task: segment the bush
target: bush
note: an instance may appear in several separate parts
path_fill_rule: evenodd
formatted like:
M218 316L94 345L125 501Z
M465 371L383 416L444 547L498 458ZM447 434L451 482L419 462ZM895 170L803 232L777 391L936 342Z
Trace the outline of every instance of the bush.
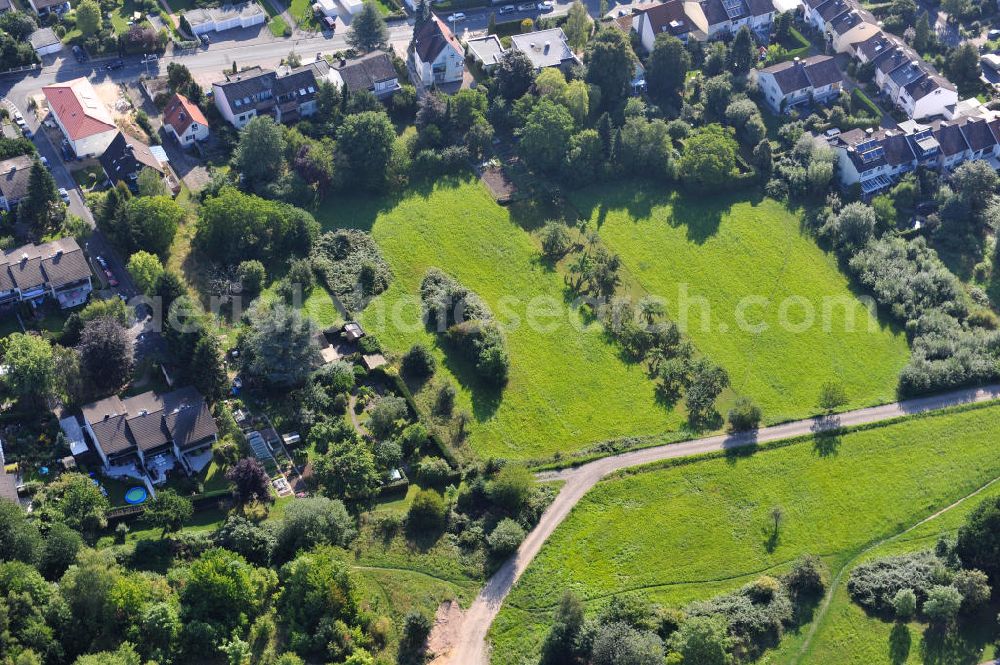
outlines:
M420 344L416 344L402 357L401 368L405 375L416 378L427 378L435 372L436 360L425 345Z
M864 563L853 570L848 581L847 589L853 600L869 611L887 614L894 611L893 601L900 590L911 589L918 598L926 598L930 589L934 584L935 571L940 564L932 551L919 553L885 558Z
M452 414L457 392L455 387L450 383L445 383L438 391L435 401L435 412L440 415L449 416Z
M417 467L417 478L421 484L436 486L442 486L451 480L452 474L452 470L447 461L439 457L426 457L420 461Z
M728 414L728 420L730 429L737 432L757 429L762 417L761 409L748 397L742 396L736 399L734 406L730 410Z
M784 576L783 581L793 598L800 598L817 597L825 591L825 586L822 560L813 555L806 555L798 560L794 565L791 571Z
M892 602L895 615L899 620L905 621L911 618L914 614L916 610L917 602L916 596L913 590L906 588L898 591L893 598Z
M409 529L413 530L440 531L446 526L447 508L441 494L436 491L427 489L421 489L415 495L407 514L407 524Z
M535 487L535 478L524 466L509 464L504 466L493 480L488 484L488 494L491 501L509 514L516 516L528 503Z
M943 624L950 623L956 616L961 606L963 599L961 593L952 586L937 585L930 588L922 609L924 614L932 622Z
M526 535L524 529L515 521L509 518L505 518L499 522L487 538L487 543L491 554L498 559L506 558L515 552Z

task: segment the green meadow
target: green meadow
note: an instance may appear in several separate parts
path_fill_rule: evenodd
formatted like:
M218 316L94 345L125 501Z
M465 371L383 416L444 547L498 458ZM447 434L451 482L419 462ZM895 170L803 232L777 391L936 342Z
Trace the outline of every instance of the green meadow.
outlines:
M766 422L780 422L814 414L821 386L830 379L843 384L850 400L848 409L895 400L898 373L909 359L905 335L880 323L855 296L835 260L800 230L801 218L773 200L740 201L726 194L696 199L617 186L589 190L572 199L583 217L597 228L604 243L620 255L631 279L646 293L665 298L667 313L685 329L699 351L728 370L734 393L750 396L761 406Z
M1000 476L1000 459L995 455L994 434L1000 426L1000 405L924 416L840 435L805 440L748 455L713 458L643 470L601 482L575 508L547 542L506 601L492 632L495 663L520 662L521 657L535 657L556 603L565 589L575 591L594 611L615 594L637 593L655 602L676 607L733 590L763 574L781 574L797 557L808 553L822 556L832 576L874 554L872 547L889 540ZM799 657L808 628L787 638L768 662L890 664L888 638L893 626L867 616L839 591L803 657ZM931 548L939 531L956 528L961 519L959 511L973 508L976 497L884 546L886 553L893 547ZM770 513L778 505L785 516L775 537ZM913 626L914 657L919 657L918 626Z

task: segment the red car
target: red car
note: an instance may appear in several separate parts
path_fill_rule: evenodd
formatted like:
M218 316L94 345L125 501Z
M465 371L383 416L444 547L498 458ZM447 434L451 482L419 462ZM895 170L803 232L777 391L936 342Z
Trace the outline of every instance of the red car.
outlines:
M108 280L109 286L116 287L118 284L118 280L114 276L111 270L105 267L104 272Z

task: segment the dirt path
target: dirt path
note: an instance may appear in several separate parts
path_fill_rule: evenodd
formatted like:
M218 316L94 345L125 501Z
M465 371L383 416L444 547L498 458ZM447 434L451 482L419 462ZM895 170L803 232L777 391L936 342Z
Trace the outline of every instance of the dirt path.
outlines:
M434 660L434 665L489 665L489 653L486 636L506 596L551 534L583 496L602 478L619 470L654 462L734 449L846 427L879 422L959 405L1000 399L1000 384L975 389L964 389L940 395L910 400L842 413L836 416L803 420L763 428L755 432L713 436L707 438L634 451L600 459L575 468L539 474L539 479L566 481L560 492L514 555L493 575L465 613L458 631L458 642L451 652ZM456 630L450 624L449 631Z

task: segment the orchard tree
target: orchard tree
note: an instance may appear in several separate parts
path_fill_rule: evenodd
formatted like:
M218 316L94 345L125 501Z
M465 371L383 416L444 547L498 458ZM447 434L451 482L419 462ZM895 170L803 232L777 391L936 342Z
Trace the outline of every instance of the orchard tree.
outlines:
M684 88L687 73L691 65L690 55L685 46L679 39L667 33L662 33L657 36L647 64L646 77L649 95L662 109L671 108L679 106L680 96Z
M367 0L359 14L353 18L346 38L349 45L363 52L367 52L387 48L389 35L386 24L373 0Z
M338 133L335 156L336 170L342 186L347 187L355 186L371 190L379 190L385 183L396 137L391 121L384 111L366 111L361 113L350 115L345 119Z
M259 116L254 118L241 130L239 142L233 154L233 163L236 169L255 187L266 185L277 181L284 169L284 156L286 144L284 134L284 129L269 116Z
M86 38L100 32L103 24L101 7L96 0L82 0L76 7L76 26Z
M86 324L83 329L78 349L80 353L80 363L82 371L99 391L105 394L117 391L130 380L133 369L133 345L125 328L117 321L108 317L102 317Z
M178 494L172 489L161 489L156 495L154 499L147 504L143 516L150 525L162 529L161 538L165 537L168 532L178 532L183 525L193 514L193 505L189 499Z
M712 124L705 127L687 140L685 144L679 167L682 180L689 188L699 191L717 191L731 181L736 172L736 162L737 144L731 135L730 131L716 124Z
M691 420L697 423L705 420L713 409L716 399L729 384L729 377L725 370L705 358L701 358L693 362L691 367L690 382L686 392L685 399Z
M131 255L127 264L127 269L140 291L144 294L149 295L153 293L157 281L164 270L161 260L155 255L146 251L140 250Z
M238 503L245 504L252 502L266 502L271 500L271 485L270 478L260 461L255 458L248 457L240 460L226 472L226 479L231 483L233 495Z
M848 403L846 391L842 383L832 380L824 383L821 387L818 404L821 410L829 414Z

